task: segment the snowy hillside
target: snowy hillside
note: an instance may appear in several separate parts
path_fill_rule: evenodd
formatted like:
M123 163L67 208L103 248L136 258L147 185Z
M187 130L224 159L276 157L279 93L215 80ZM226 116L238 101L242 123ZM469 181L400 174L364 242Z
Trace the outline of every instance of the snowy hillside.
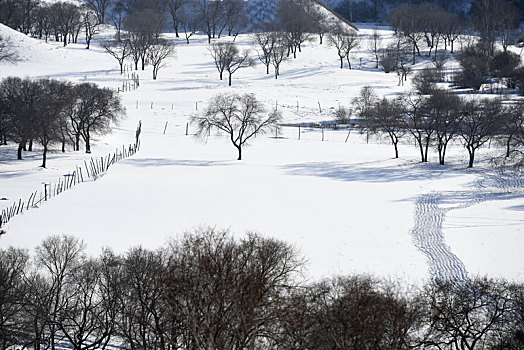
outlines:
M31 249L50 234L73 234L83 239L92 253L98 253L102 247L109 246L120 252L137 245L154 248L188 230L205 225L227 228L239 236L250 230L294 244L308 260L308 278L317 279L336 273L369 273L416 282L440 275L451 276L485 274L524 281L524 264L521 251L524 244L523 193L508 182L494 182L490 176L490 157L501 152L496 146L480 150L478 168L467 170L463 145L455 144L449 150L449 166L438 166L433 152L429 164L420 164L416 148L407 139L400 147L400 159L392 159L393 149L388 142L352 130L347 141L348 131L304 127L284 127L278 135L259 135L245 151L244 161L236 161L235 150L223 134L213 133L206 144L193 138L194 129L188 122L191 116L202 111L209 99L220 92L253 93L270 110L275 107L282 112L285 124L331 121L338 105L351 107L351 101L364 85L372 85L380 96L395 96L411 86L397 86L397 76L375 70L365 42L373 30L363 27L359 32L364 41L351 57L355 70L341 69L335 49L316 41L305 44L297 58L284 62L278 81L272 74L266 75L262 63L235 73L231 87L219 79L204 36L197 34L188 46L183 39L168 38L177 43L177 53L160 72L158 81L153 81L150 67L138 72L141 84L137 90L120 93L128 115L110 134L95 140L92 155L69 151L63 154L56 147L48 160L48 169L39 168L41 152L26 152L26 161L16 161L14 145L0 147L0 209L5 208L67 175L92 157L99 158L132 141L139 120L143 126L140 152L116 164L100 179L83 183L14 218L5 227L7 234L0 236L0 247L12 245ZM90 51L82 44L43 43L0 26L0 33L16 42L21 60L17 65L0 65L0 77L10 76L51 77L79 82L86 81L117 89L128 81L128 72L120 76L117 62L101 50L98 42L112 33L96 37ZM251 36L241 34L235 41L243 48L253 48ZM386 28L380 28L386 40L393 34Z
M248 0L247 5L247 9L249 20L249 27L257 27L270 22L274 21L278 6L280 0ZM327 19L328 23L343 23L348 26L356 29L356 27L343 19L336 14L329 8L325 7L322 2L319 1L315 3L316 10L323 14Z

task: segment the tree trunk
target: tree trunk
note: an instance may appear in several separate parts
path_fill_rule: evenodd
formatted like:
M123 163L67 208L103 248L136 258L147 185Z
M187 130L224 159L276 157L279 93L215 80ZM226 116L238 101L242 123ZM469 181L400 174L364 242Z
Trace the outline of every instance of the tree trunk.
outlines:
M424 154L424 158L423 162L428 162L428 154L430 139L429 137L426 138Z
M235 145L236 149L237 147L238 152L238 156L237 160L241 160L242 158L242 151L241 146L239 146Z
M475 155L475 149L471 147L468 146L467 148L469 155L469 163L468 167L471 168L473 167Z
M394 135L390 133L389 135L393 145L394 145L395 153L395 158L399 158L398 145L398 139L394 137Z
M509 136L506 143L506 157L509 157L511 152L511 142L512 138L513 137Z
M48 152L47 145L45 144L42 146L44 147L43 152L43 158L41 167L44 168L46 168L47 150Z
M22 160L23 159L22 156L22 152L24 148L25 144L25 142L20 142L19 145L17 153L17 158L18 160Z
M398 141L393 143L395 151L395 158L399 158L398 145Z
M344 57L343 56L339 56L340 58L340 68L343 69L343 59Z
M78 151L80 150L79 144L80 140L80 133L76 133L75 138L75 143L74 147L75 149L73 150Z
M33 148L33 140L31 139L29 140L28 151L31 152L32 152Z
M445 157L447 145L445 144L444 144L439 151L439 161L440 165L444 165L445 163Z
M228 85L231 86L232 84L232 75L233 74L229 73L228 81Z
M419 148L419 150L421 157L421 162L424 162L424 148L422 142L421 137L417 138L418 137L415 137L417 144Z
M86 153L91 153L90 141L90 137L89 132L86 136L84 142L85 140L85 145Z

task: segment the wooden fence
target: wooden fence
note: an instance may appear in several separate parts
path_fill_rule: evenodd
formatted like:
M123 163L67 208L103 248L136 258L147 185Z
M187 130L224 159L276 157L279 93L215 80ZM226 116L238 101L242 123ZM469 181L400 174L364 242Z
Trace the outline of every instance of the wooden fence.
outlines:
M76 167L74 171L67 174L54 183L44 184L44 190L40 192L36 191L32 193L27 201L20 199L11 206L2 210L0 217L0 235L6 232L1 230L13 217L39 205L43 202L58 195L82 182L91 180L96 181L103 173L107 172L110 167L117 162L133 155L139 150L140 141L132 145L122 147L104 157L96 158L92 158L88 161L84 161L84 166Z

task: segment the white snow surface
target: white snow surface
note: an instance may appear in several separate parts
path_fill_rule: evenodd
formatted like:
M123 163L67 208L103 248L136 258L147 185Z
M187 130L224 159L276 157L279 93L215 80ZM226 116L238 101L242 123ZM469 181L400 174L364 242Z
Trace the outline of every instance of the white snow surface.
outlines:
M397 86L397 77L374 69L364 42L352 58L354 69L340 69L336 50L315 41L304 46L297 59L282 63L280 79L266 74L263 65L238 71L233 77L233 87L220 80L208 51L206 37L199 35L187 46L182 39L169 38L177 43L177 53L160 72L157 82L152 80L150 67L140 72L141 86L135 91L120 93L128 115L110 134L95 141L92 155L69 151L63 154L56 148L49 157L47 170L40 168L41 155L38 151L25 153L26 160L17 162L15 145L0 147L0 210L43 189L43 183L54 183L91 157L104 156L125 144L132 144L138 120L143 124L140 152L116 164L100 180L85 182L14 218L3 228L8 232L0 237L0 247L14 246L32 249L51 234L71 234L83 239L93 255L108 245L120 253L137 244L153 249L184 233L204 226L228 227L237 236L252 231L293 244L308 261L306 278L315 280L335 274L363 273L418 283L441 274L446 276L464 272L470 276L480 274L524 281L524 221L522 217L524 202L520 188L498 187L483 181L490 174L489 157L502 151L494 146L481 150L475 169L466 169L466 153L459 143L449 149L448 166L439 166L434 151L428 164L420 164L417 150L408 139L400 147L400 159L393 159L393 148L387 142L353 131L346 143L347 130L324 130L324 142L321 130L303 127L298 141L298 128L285 126L277 139L272 135L259 135L243 153L244 160L237 162L235 150L224 135L211 135L206 143L185 135L186 124L192 114L203 109L209 98L221 92L253 93L271 109L277 105L287 123L330 121L334 109L339 105L349 106L363 85L372 85L379 95L391 97L409 88ZM127 79L119 74L116 60L105 54L96 42L89 51L81 44L63 46L28 38L0 25L0 34L16 41L21 60L18 65L0 65L0 76L52 77L79 82L87 81L117 89ZM251 39L245 34L236 39L241 46L251 46ZM363 38L370 34L371 28L360 28ZM111 34L105 32L97 41ZM385 36L392 33L382 28Z

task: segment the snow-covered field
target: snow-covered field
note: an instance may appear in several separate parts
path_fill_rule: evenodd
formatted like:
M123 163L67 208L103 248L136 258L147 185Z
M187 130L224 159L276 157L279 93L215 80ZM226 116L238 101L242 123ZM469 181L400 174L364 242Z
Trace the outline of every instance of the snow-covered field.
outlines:
M64 233L81 237L94 255L105 245L121 251L136 245L154 248L185 231L208 225L231 229L236 236L252 230L294 244L308 261L308 277L315 279L338 273L370 273L417 283L435 275L454 276L486 274L524 281L524 262L521 251L524 246L523 192L517 188L502 186L491 180L489 157L500 152L495 146L483 150L474 169L466 170L466 152L459 144L451 148L447 166L439 166L434 156L428 164L419 164L417 149L407 139L400 149L400 159L394 159L392 146L354 130L346 144L347 130L325 130L324 142L320 129L302 128L299 141L297 128L284 127L278 138L260 135L244 153L244 160L236 161L236 151L223 135L212 135L206 144L184 134L191 114L202 110L209 98L220 92L255 93L270 109L277 105L287 123L327 121L339 104L348 107L363 85L372 85L379 95L392 96L410 88L397 86L397 77L374 69L364 42L352 58L354 70L340 69L335 49L315 42L305 45L297 59L282 63L281 75L277 81L261 64L235 73L232 87L221 81L208 52L206 38L198 35L188 46L177 38L177 54L153 82L150 68L140 72L141 85L139 89L121 94L128 115L112 133L97 140L91 156L100 157L132 141L139 119L143 125L140 151L134 156L116 164L98 181L84 183L12 219L5 227L7 234L0 237L0 247L12 245L32 249L47 235ZM48 44L21 36L0 26L0 34L15 36L22 60L15 66L0 65L0 77L12 75L68 79L76 82L89 81L117 89L127 79L120 75L116 61L104 53L95 43L89 51L81 44L64 47L56 43ZM56 151L49 157L47 170L40 168L40 153L26 153L26 161L16 161L15 148L1 146L0 151L0 199L0 209L4 208L73 170L89 157L82 153ZM236 38L239 45L250 46L249 36ZM362 35L369 35L372 30L363 28Z

